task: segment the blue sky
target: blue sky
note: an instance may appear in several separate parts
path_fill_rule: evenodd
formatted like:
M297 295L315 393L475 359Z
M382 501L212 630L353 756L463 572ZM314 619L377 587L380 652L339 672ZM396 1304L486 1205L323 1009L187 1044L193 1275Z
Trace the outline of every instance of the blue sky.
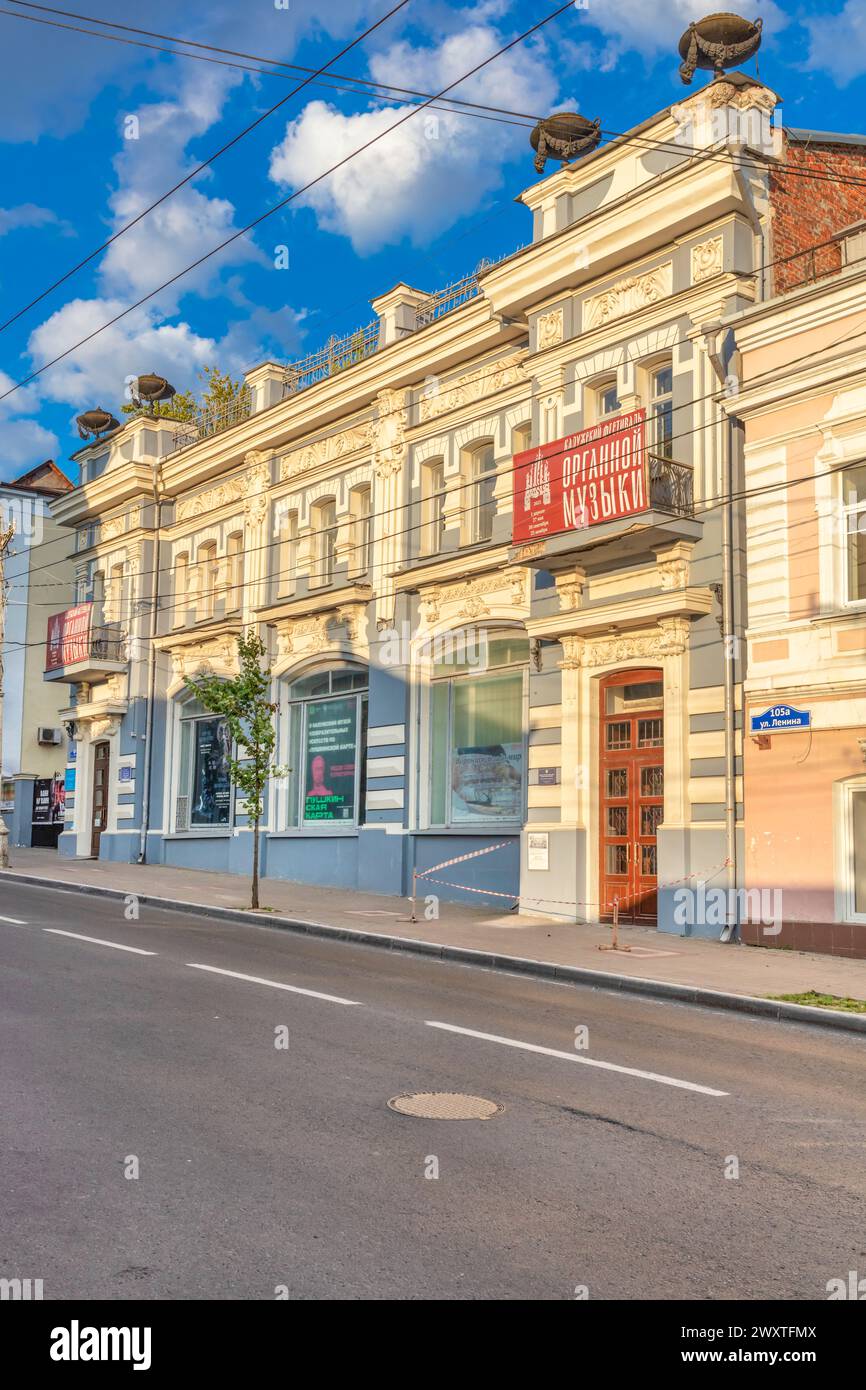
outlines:
M525 130L515 125L439 113L437 126L420 114L231 247L0 403L0 478L9 478L49 456L63 466L77 446L74 414L95 404L119 412L128 374L162 372L180 389L197 386L196 372L207 363L238 373L267 358L290 362L373 317L368 301L400 280L430 291L529 240L529 215L513 198L536 178ZM288 91L292 83L0 15L5 63L0 109L0 322L10 316ZM0 393L403 115L408 107L310 86L0 336ZM624 130L684 95L677 71L676 39L703 8L692 0L586 0L455 90L467 99L536 115L567 107L601 119L605 130ZM747 17L765 19L760 75L784 97L784 121L795 127L862 131L866 50L866 0L812 0L811 4L760 0L740 7ZM143 12L110 0L58 0L58 8L289 62L318 67L388 9L395 0L191 0L184 6L153 0ZM465 4L413 0L336 66L339 72L427 91L439 90L557 7L554 0L482 0ZM21 13L74 25L79 21L22 7Z

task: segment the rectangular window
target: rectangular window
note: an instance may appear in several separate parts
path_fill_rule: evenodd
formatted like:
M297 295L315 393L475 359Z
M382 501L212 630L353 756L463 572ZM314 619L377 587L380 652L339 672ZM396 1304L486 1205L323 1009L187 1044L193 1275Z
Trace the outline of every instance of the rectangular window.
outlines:
M303 765L305 786L303 796L303 820L305 824L336 823L354 824L357 768L358 702L356 697L307 702L306 709Z
M651 387L652 450L664 458L672 458L673 447L673 438L672 367L668 365L653 373Z
M854 791L852 795L853 873L853 900L855 914L866 916L866 789Z
M495 498L496 468L493 445L489 445L475 454L473 460L473 470L475 481L473 492L473 514L472 537L475 543L489 541L492 537L496 506Z
M278 571L276 577L276 595L281 596L294 593L297 579L298 525L298 512L294 510L289 512L281 519L277 559Z
M476 676L434 683L431 692L431 823L460 826L490 822L521 822L523 818L524 756L523 729L523 678L522 671L486 677Z
M842 482L846 529L846 602L851 603L866 601L866 465L844 471Z
M440 553L444 528L445 481L443 460L435 460L424 465L422 469L422 503L421 554L431 556Z
M371 490L369 486L353 489L352 500L352 572L360 576L369 574L371 566Z
M290 827L352 827L364 819L367 704L366 674L356 670L325 670L295 682L290 693L292 698L288 708L288 756L280 755L289 765L287 822Z
M228 537L227 548L228 586L226 597L226 612L233 612L243 607L243 537L239 532Z
M179 787L178 828L214 828L231 824L230 738L226 721L218 717L182 719Z
M598 412L600 418L615 415L621 408L616 382L600 388L598 392Z
M336 504L332 502L315 509L315 528L318 533L316 538L317 570L314 580L320 585L327 585L333 583L336 558L337 538Z

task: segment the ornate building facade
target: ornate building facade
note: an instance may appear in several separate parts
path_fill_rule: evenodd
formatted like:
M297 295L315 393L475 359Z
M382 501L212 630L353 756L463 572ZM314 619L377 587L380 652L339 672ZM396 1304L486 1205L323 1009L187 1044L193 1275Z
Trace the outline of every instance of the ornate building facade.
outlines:
M97 604L103 645L51 672L74 686L67 717L76 743L77 786L60 852L247 871L252 841L228 781L221 723L188 698L183 675L234 670L236 633L252 624L268 642L278 714L280 763L290 768L267 797L263 872L288 879L408 894L414 872L473 855L431 875L422 891L582 920L612 911L671 930L718 935L718 926L675 918L676 884L698 878L731 884L742 849L742 745L735 633L744 626L743 515L735 503L728 546L729 632L722 621L724 502L741 465L741 443L723 408L736 316L772 294L774 172L786 161L785 138L768 124L777 99L769 89L735 73L523 192L532 242L447 294L431 295L400 284L373 302L376 326L290 369L268 362L247 374L250 411L227 428L188 440L169 421L142 417L79 452L82 484L55 510L79 534L78 604ZM603 448L641 431L628 494ZM581 448L583 486L568 492L565 519L551 519L576 453Z

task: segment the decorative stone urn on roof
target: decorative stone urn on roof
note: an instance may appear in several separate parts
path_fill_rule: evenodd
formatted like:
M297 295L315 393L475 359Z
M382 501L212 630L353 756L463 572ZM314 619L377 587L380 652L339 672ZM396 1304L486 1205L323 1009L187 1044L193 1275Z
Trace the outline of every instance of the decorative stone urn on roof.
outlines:
M561 112L540 120L531 132L530 143L536 154L534 164L538 173L542 173L548 157L557 158L564 164L596 147L601 139L600 120L590 121L577 113Z
M733 13L719 12L692 23L679 40L679 52L683 60L679 70L683 84L690 85L696 68L711 71L719 78L727 69L739 66L755 54L760 46L763 22L760 18L752 23Z

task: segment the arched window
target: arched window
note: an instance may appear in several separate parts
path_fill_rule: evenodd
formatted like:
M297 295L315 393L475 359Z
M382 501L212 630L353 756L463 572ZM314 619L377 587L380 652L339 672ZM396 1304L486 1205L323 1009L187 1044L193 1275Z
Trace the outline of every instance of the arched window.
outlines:
M656 366L650 374L649 383L650 390L651 436L651 449L657 454L665 458L671 458L673 453L673 377L672 364L668 362Z
M105 620L108 625L122 624L126 616L125 565L121 562L113 565L110 570L107 591Z
M227 541L227 586L225 607L227 612L235 612L243 607L243 534L238 532L230 535Z
M371 486L367 484L351 490L350 505L352 521L352 543L350 572L356 576L368 575L371 569L372 515Z
M216 542L209 542L198 549L198 592L196 614L197 620L210 619L214 614L218 564Z
M178 627L186 626L187 620L188 590L189 578L189 557L187 552L183 552L176 557L174 571L174 585L172 619L173 626Z
M287 826L315 829L353 828L364 820L368 674L365 668L346 666L315 671L294 681L288 688L287 711L284 723L285 753L280 759L291 768L288 778Z
M524 711L529 652L529 639L518 630L487 633L485 629L465 628L433 638L427 652L430 668L428 739L429 825L456 828L488 823L517 825L523 822L525 797L525 752Z
M324 586L333 583L336 558L337 533L336 504L332 498L318 503L312 509L312 519L314 535L314 546L315 562L311 582L315 586Z
M421 483L422 487L421 510L420 553L427 556L440 554L445 522L444 516L445 490L444 459L437 458L426 461L421 467Z
M532 447L532 428L531 421L526 421L514 427L512 431L511 444L511 449L512 455L525 451Z
M491 540L496 509L495 493L496 477L496 466L492 441L486 441L475 446L468 451L471 475L471 484L469 488L469 543L481 543Z
M281 597L294 594L297 583L298 551L298 512L294 509L281 514L278 533L277 573L275 577L275 597Z

